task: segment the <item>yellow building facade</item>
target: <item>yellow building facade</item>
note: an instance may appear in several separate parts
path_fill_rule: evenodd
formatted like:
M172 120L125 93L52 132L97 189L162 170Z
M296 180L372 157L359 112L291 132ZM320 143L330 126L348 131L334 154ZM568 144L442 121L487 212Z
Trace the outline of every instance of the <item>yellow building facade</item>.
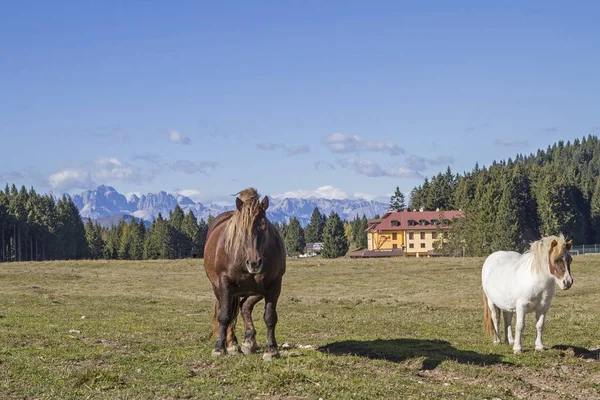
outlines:
M368 246L368 251L402 251L405 255L414 256L427 256L429 251L433 250L438 242L444 239L444 234L450 227L452 219L463 216L461 212L457 211L434 212L428 211L403 211L386 213L382 218L369 221L369 226L367 230Z

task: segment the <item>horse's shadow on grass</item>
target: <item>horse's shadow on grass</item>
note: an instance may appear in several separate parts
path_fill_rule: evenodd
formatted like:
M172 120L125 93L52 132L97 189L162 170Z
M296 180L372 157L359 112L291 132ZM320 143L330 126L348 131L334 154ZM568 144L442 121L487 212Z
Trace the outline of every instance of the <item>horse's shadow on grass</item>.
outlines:
M592 350L581 347L574 346L568 345L555 345L551 349L564 351L573 350L573 356L580 358L587 359L591 359L600 361L600 349L594 349Z
M502 361L501 356L496 354L481 354L476 352L457 349L448 342L440 340L430 340L402 338L398 339L360 341L352 340L330 343L318 349L323 352L343 356L353 355L373 359L401 363L414 358L424 358L421 370L432 370L445 360L452 360L462 364L468 364L482 366L497 364L511 365L510 363Z

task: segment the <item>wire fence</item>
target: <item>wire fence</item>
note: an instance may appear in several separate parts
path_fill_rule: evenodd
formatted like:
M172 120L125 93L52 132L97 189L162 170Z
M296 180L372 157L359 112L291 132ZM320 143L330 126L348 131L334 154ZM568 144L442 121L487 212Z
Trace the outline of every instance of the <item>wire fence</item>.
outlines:
M587 244L589 245L574 246L573 245L569 252L573 255L577 255L594 254L600 253L600 244Z

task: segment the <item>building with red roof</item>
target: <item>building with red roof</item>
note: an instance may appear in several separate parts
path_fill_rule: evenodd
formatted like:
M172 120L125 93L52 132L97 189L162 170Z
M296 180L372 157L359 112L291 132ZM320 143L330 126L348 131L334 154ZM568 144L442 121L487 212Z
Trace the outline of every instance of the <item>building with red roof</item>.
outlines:
M456 219L463 217L463 213L459 211L402 211L398 212L388 212L378 219L369 220L369 225L367 229L368 241L368 248L367 252L373 255L382 256L387 252L391 255L425 256L431 253L438 242L445 241L444 237Z

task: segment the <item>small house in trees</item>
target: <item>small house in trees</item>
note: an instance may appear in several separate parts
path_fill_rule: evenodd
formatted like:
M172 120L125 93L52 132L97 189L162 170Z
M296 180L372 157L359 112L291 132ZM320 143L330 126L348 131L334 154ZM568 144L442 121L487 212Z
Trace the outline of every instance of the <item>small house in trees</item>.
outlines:
M400 212L388 212L378 219L370 220L367 230L368 244L368 251L375 256L395 255L426 256L434 249L436 244L444 240L443 236L451 227L454 220L463 217L463 213L459 211L402 211Z

